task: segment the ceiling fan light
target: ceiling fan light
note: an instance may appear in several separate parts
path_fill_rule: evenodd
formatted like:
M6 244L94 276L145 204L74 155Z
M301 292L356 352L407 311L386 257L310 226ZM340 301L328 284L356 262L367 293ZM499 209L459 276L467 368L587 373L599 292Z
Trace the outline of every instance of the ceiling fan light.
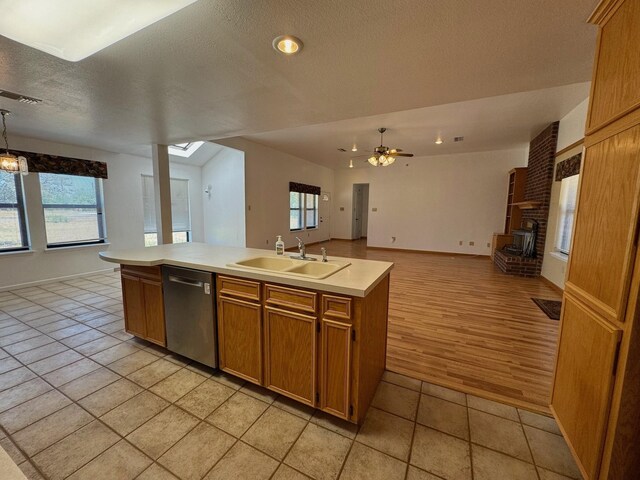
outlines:
M373 166L375 166L377 167L380 163L377 157L375 155L368 158L368 162Z
M395 157L391 156L388 156L385 164L382 165L385 166L389 166L395 162Z

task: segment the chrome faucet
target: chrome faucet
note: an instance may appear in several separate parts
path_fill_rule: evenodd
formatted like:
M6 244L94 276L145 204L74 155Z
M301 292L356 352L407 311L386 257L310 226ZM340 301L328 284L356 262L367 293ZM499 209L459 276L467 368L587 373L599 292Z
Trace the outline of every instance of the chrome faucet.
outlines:
M327 251L325 247L323 247L321 248L322 258L322 262L328 262L327 257Z
M295 237L298 241L299 254L299 258L304 260L307 258L306 255L306 247L304 243L299 237Z

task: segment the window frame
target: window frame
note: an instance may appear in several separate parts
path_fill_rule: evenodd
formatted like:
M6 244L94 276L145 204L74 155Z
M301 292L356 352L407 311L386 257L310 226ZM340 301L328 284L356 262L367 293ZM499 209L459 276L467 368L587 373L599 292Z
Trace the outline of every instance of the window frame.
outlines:
M16 194L16 203L0 203L0 208L14 208L17 210L20 234L22 246L18 247L8 247L4 248L0 247L0 253L4 253L30 250L30 243L25 204L24 191L22 180L22 176L18 174L12 174L14 177L14 182Z
M301 228L292 229L290 226L290 232L295 232L307 230L314 230L319 228L319 207L320 195L316 194L300 192L291 191L289 192L290 198L289 211L291 216L291 211L299 211L301 220ZM315 211L316 224L313 226L307 226L307 211ZM295 193L299 195L299 203L300 207L296 208L292 208L291 203L291 193ZM307 195L315 196L314 202L315 208L311 209L307 209Z
M96 198L96 204L46 204L41 200L42 211L43 210L46 244L46 249L53 249L74 246L97 245L106 243L106 231L104 217L104 204L102 182L102 178L92 177L88 177L93 179ZM96 218L98 229L98 234L99 238L94 240L67 241L63 242L50 243L47 236L45 209L68 209L81 208L85 209L96 208ZM40 188L43 188L39 177ZM64 174L68 176L79 176L77 175L72 175ZM56 175L52 173L49 175Z

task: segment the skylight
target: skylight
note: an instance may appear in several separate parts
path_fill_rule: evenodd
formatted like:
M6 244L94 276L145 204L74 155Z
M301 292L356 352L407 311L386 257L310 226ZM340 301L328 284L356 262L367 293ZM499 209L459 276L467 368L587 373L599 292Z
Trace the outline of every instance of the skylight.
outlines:
M0 34L17 42L69 61L79 61L186 7L198 0L139 0L133 1L111 0L66 0L62 1L40 0L21 0L19 1L3 1L0 19Z
M169 154L178 156L188 158L203 145L204 141L199 141L193 142L184 143L169 145L168 148Z

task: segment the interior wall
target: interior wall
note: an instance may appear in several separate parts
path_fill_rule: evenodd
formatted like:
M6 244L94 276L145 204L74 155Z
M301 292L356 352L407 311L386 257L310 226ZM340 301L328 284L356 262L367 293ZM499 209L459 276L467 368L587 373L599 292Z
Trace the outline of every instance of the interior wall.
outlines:
M294 237L300 236L303 241L310 243L328 240L331 235L331 213L327 209L331 202L325 202L321 199L319 203L319 213L321 220L318 228L300 232L289 232L289 181L319 186L323 192L330 193L334 191L334 171L330 169L305 160L245 139L237 137L215 142L244 152L245 158L246 241L246 247L256 248L274 249L277 235L282 235L286 248L294 247L298 244Z
M560 288L564 289L566 270L568 258L555 252L561 181L557 182L554 178L552 185L549 216L548 221L548 229L545 246L545 252L541 275ZM560 151L584 138L584 134L588 105L588 98L560 120L557 151ZM582 151L581 145L556 157L555 164Z
M560 125L558 133L557 150L558 152L578 141L584 138L584 136L589 100L589 97L579 104L564 117L560 121Z
M526 165L527 149L521 149L426 157L415 157L409 160L403 160L388 168L364 168L340 170L336 174L336 202L334 210L335 225L334 238L349 238L351 230L351 191L353 183L369 183L368 234L368 246L443 252L489 255L492 234L503 228L506 200L508 171L512 168Z
M245 212L245 165L243 152L230 148L225 147L202 167L202 183L201 190L202 194L204 242L214 245L245 247L246 243ZM211 185L210 194L203 193Z
M369 200L369 184L363 184L362 187L362 216L361 220L362 228L362 237L367 237L368 228Z
M71 145L56 143L22 137L12 136L12 147L19 150L107 162L109 178L103 181L105 217L108 245L84 246L46 250L46 238L37 175L33 174L24 177L26 194L26 206L32 251L24 253L10 253L0 254L0 289L18 285L40 282L65 277L113 269L116 265L99 260L98 251L110 249L144 247L141 174L152 174L151 158L120 154ZM202 209L199 195L200 177L200 168L186 165L171 164L171 176L189 179L193 237L194 241L202 241Z
M353 184L369 183L371 170L368 168L354 168L352 169L337 170L335 173L334 184L333 207L331 237L335 239L352 239L352 222L353 200Z

